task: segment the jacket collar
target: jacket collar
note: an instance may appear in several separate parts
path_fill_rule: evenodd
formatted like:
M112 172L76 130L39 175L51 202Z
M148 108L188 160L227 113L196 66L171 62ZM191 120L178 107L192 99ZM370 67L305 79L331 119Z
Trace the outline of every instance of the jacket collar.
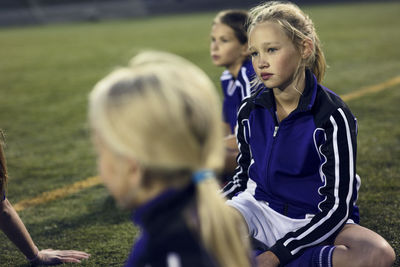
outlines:
M142 205L133 212L132 218L135 224L145 228L152 228L151 226L161 221L165 222L170 218L179 214L181 210L183 210L194 197L195 193L195 185L191 182L189 185L182 189L169 189L165 191L153 199Z
M318 84L315 75L307 68L305 77L306 79L306 85L302 95L299 100L299 104L296 110L299 111L306 111L311 109L314 104L316 96L317 90L317 86ZM263 87L262 89L255 93L254 98L254 103L268 109L275 108L275 100L273 90L269 88Z

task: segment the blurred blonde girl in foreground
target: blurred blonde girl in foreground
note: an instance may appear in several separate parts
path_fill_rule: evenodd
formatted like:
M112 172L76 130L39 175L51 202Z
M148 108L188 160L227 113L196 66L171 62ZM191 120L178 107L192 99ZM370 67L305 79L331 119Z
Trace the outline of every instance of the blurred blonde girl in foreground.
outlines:
M222 129L220 119L220 105L216 91L208 77L198 68L184 59L174 55L160 52L144 52L133 58L129 67L118 69L107 76L98 83L90 95L89 106L89 118L98 155L98 167L103 181L120 206L134 210L133 222L141 227L141 236L136 242L125 266L210 266L241 267L250 266L248 245L238 230L240 221L225 204L223 198L217 193L218 187L213 170L222 168L223 161Z
M51 249L39 250L32 239L27 229L12 205L6 197L6 190L8 177L8 173L6 164L6 160L3 149L1 139L0 141L0 228L7 236L18 248L26 257L29 262L33 265L54 265L68 262L73 263L80 263L82 259L88 259L90 255L84 252L71 250L53 250ZM0 129L0 136L3 136L3 134Z

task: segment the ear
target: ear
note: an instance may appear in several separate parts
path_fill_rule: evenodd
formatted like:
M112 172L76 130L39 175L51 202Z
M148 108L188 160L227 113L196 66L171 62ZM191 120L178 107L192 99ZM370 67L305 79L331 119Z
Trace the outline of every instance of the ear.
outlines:
M143 177L142 176L142 170L139 163L135 160L125 158L124 166L126 166L125 173L126 177L124 183L124 187L123 191L118 198L120 203L121 207L131 209L138 206L142 203L140 195L143 190L141 187Z
M142 175L142 170L140 166L139 162L133 159L127 159L128 169L128 174L127 172L129 184L137 188L140 185L143 178Z
M302 59L306 59L312 55L314 50L314 45L312 41L312 40L307 38L302 41L302 44L301 49L302 47L301 55Z

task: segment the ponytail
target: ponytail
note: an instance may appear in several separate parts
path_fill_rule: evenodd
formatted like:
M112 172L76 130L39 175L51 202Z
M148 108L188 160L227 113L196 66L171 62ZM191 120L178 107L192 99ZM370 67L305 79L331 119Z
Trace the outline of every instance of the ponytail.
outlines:
M314 45L315 45L315 49L314 58L313 62L311 66L311 71L313 72L317 79L318 83L321 83L324 77L325 72L326 68L326 62L324 54L321 48L321 46L319 40L317 36L315 36L316 38Z
M250 255L245 252L250 252L250 246L245 231L241 231L245 226L241 219L234 209L227 206L223 197L218 193L219 187L215 178L202 181L197 184L197 206L199 217L199 224L201 237L206 248L210 254L214 256L220 266L227 267L250 267Z
M200 232L201 241L209 254L223 267L250 267L250 251L246 234L241 234L237 227L244 224L234 209L227 206L222 196L218 194L219 188L215 176L211 171L201 171L203 169L221 169L224 161L223 134L220 115L221 106L218 95L212 82L202 70L184 58L164 52L150 51L141 53L132 59L129 66L115 71L99 81L90 95L89 118L92 128L113 151L125 157L139 162L143 172L143 186L151 187L153 183L158 183L166 188L182 187L188 184L193 171L200 169L200 178L195 180L197 201L193 204L199 219L187 216L188 227L193 226L196 233ZM209 179L203 179L205 173Z

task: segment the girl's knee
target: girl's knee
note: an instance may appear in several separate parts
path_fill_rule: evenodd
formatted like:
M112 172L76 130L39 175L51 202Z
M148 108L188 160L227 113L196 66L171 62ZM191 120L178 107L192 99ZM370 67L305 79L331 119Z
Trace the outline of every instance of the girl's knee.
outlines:
M352 259L352 266L373 267L388 267L392 266L396 258L394 250L384 238L378 234L366 228L356 225L346 225L335 241L335 245L344 245L348 250L343 255L347 260Z
M378 256L380 255L382 258L382 266L391 266L394 264L396 257L394 250L386 241L378 248L379 252Z
M376 243L375 243L368 254L366 255L365 264L367 264L363 266L384 267L389 267L393 265L396 258L395 253L392 247L384 240L381 241Z

